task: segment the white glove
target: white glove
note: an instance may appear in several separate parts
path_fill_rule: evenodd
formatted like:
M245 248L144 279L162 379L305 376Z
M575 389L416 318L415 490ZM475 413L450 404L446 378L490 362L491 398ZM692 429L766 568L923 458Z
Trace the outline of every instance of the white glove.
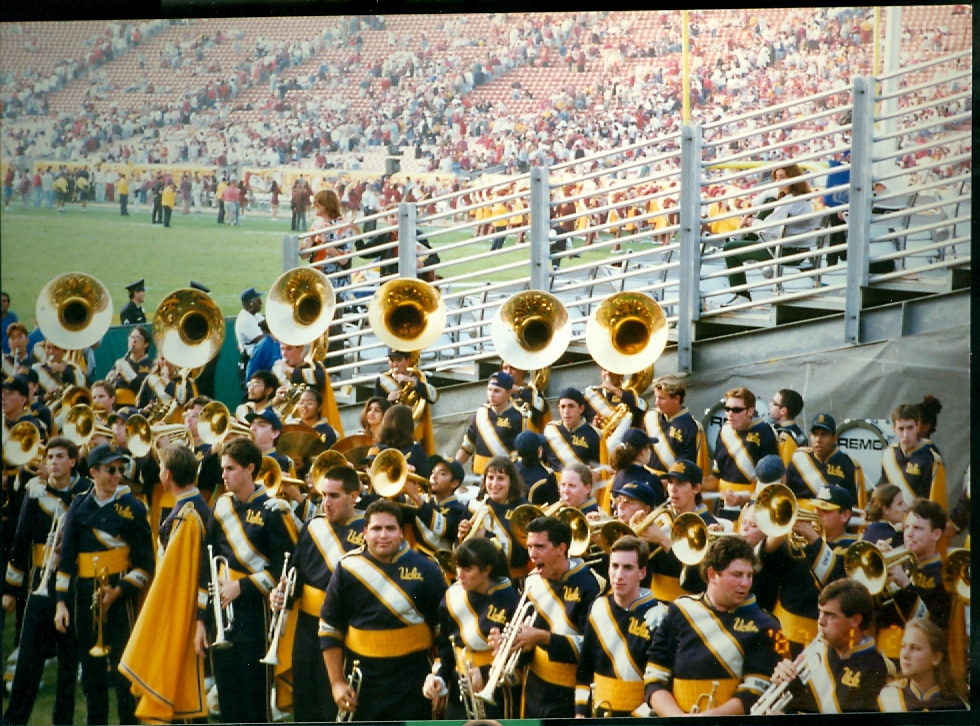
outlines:
M442 678L433 674L427 674L423 688L423 695L429 699L446 696L448 693L448 689Z

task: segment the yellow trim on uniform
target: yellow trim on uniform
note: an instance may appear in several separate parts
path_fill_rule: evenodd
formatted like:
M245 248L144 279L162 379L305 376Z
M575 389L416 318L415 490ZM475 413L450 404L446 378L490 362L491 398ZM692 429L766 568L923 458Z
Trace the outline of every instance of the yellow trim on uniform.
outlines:
M42 567L46 556L46 543L36 543L33 545L32 558L32 562L35 567Z
M673 681L673 695L679 706L686 713L690 713L692 707L696 704L699 697L711 693L714 682L718 681L718 686L715 692L714 701L716 706L726 702L735 694L739 684L739 680L734 678L702 679L679 679L675 677ZM700 705L701 711L705 710L705 697Z
M784 636L791 642L803 645L807 645L817 636L818 630L817 620L794 614L788 611L782 606L781 601L777 601L772 614L779 620Z
M483 474L487 465L493 457L474 454L472 464L472 470L474 474L479 475Z
M492 663L494 656L492 650L485 650L483 651L469 651L471 661L474 666L479 667L487 666Z
M675 577L660 573L653 573L650 584L650 588L653 595L656 599L665 602L671 602L679 596L684 594L688 594L680 585L680 581L679 577Z
M894 624L879 630L877 634L877 647L882 654L889 658L897 660L900 656L901 647L901 643L904 633L904 629Z
M96 574L96 559L99 569L106 567L110 575L126 571L130 566L130 546L126 546L105 551L93 553L79 553L78 558L78 577L92 579Z
M595 690L593 696L593 703L600 703L606 700L614 711L624 711L631 712L644 703L645 685L643 681L623 681L595 673L594 678Z
M755 488L755 483L736 483L721 479L719 479L719 484L718 491L724 493L728 491L753 493Z
M380 630L366 630L350 627L345 638L345 646L356 654L375 658L398 657L428 649L432 644L431 630L424 622L403 628Z
M530 665L530 670L542 680L551 684L571 688L575 688L577 680L576 676L577 664L552 662L543 648L538 645L534 651L533 658Z
M325 591L310 585L306 584L303 588L299 603L301 611L313 616L319 618L325 598Z

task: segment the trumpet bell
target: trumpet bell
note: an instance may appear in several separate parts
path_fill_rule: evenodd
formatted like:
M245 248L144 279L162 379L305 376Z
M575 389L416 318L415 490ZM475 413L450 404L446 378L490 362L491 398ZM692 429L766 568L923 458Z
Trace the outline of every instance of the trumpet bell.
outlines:
M89 405L77 404L68 409L62 429L62 434L79 447L87 445L96 432L96 421L94 411Z
M647 368L659 358L666 346L668 333L666 318L658 302L647 294L634 292L621 292L610 296L594 309L586 324L585 337L588 350L599 366L614 373L627 374Z
M127 442L127 447L135 458L141 458L149 453L152 447L153 435L149 421L141 414L134 414L127 419L125 427Z
M377 290L368 307L369 322L373 332L382 343L396 350L405 351L421 350L437 340L445 327L447 313L445 303L435 287L423 281L414 279L395 279L387 282Z
M366 433L347 436L335 442L330 449L341 454L345 457L351 466L357 466L358 462L366 456L368 451L373 444L373 435Z
M39 456L42 447L40 432L36 425L28 421L21 421L10 428L9 432L5 431L6 436L2 444L3 458L9 467L20 467L28 464Z
M618 520L613 519L602 523L598 530L598 545L604 553L608 554L611 552L613 544L621 537L634 534L633 530L626 524Z
M79 350L90 346L102 339L112 322L113 306L108 289L96 278L83 273L74 272L60 275L49 281L39 294L36 305L36 320L47 341L67 350Z
M545 515L542 509L532 504L522 504L515 508L511 515L510 524L511 534L514 541L522 547L526 548L527 540L527 527L532 520Z
M686 565L696 565L700 563L707 551L709 540L709 533L703 520L696 514L692 512L679 514L674 520L670 531L671 550L680 562Z
M567 523L572 531L571 543L568 549L568 556L573 557L580 557L587 552L591 538L591 530L588 520L582 512L574 507L569 506L561 509L556 515L558 519Z
M501 359L523 370L536 370L548 367L562 356L567 348L571 337L571 324L567 310L558 298L546 292L529 290L513 295L501 305L491 324L491 335L495 349Z
M302 346L322 336L327 330L332 320L336 306L335 292L327 276L316 268L304 267L288 271L277 279L270 290L266 304L266 318L270 331L280 341L292 346Z
M153 336L157 349L164 359L180 368L196 368L205 365L220 352L225 336L225 326L220 309L211 297L199 290L186 288L173 291L160 303L153 320Z

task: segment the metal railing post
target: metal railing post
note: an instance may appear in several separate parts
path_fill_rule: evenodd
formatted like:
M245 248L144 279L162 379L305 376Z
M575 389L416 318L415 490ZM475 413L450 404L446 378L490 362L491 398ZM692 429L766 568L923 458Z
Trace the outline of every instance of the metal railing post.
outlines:
M287 272L298 267L299 267L299 236L294 235L282 235L282 248L283 272Z
M547 291L550 287L549 283L550 269L550 243L549 239L550 221L550 183L548 169L544 167L532 167L530 171L530 194L529 201L530 233L530 289Z
M399 272L399 278L417 278L416 214L417 212L415 203L400 202L398 209L398 236L399 244L398 248Z
M681 131L681 168L679 202L679 282L677 337L678 342L677 367L679 373L691 373L693 369L693 354L694 324L698 318L700 306L700 227L702 147L702 130L700 126L684 125Z
M861 343L860 320L863 288L869 284L870 226L873 197L872 165L874 122L874 78L858 76L854 80L850 164L847 269L845 300L845 341L850 344Z

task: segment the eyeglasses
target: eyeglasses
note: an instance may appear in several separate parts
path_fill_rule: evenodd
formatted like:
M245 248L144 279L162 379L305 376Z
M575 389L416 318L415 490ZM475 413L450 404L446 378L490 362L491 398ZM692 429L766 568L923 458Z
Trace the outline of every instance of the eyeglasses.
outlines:
M779 402L775 401L772 401L769 405L781 408L784 406Z
M733 407L725 406L724 411L731 413L739 414L745 411L747 409L744 407Z

